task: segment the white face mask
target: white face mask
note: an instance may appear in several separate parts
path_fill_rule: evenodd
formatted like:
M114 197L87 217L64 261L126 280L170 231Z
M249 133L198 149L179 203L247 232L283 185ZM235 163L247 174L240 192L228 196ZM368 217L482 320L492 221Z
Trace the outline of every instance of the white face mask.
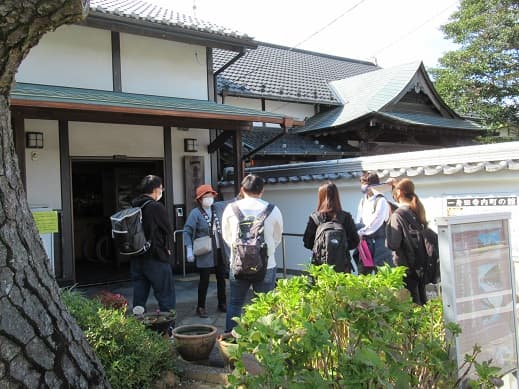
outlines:
M158 201L162 198L163 194L162 191L161 191L156 200L157 201Z
M214 202L214 198L212 197L205 197L203 198L202 199L202 207L206 208L210 208L212 206Z

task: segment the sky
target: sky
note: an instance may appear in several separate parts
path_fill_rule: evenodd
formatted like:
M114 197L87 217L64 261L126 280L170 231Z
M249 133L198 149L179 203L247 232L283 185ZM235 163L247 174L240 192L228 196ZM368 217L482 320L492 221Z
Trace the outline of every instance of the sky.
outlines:
M444 37L440 28L457 9L460 0L323 0L317 1L299 0L145 0L174 10L180 13L192 16L247 34L259 41L355 59L375 62L382 67L389 67L414 61L423 61L426 67L437 67L437 61L445 52L456 49L455 45Z

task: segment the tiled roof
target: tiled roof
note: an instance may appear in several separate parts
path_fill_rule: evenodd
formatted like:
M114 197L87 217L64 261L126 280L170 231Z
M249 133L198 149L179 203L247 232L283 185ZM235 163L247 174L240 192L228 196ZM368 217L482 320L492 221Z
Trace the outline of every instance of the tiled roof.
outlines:
M329 84L343 105L328 111L316 115L308 120L304 127L294 129L294 133L307 133L327 128L338 127L375 113L396 120L417 125L446 127L447 128L480 130L479 126L471 122L464 120L457 116L453 118L421 114L414 114L395 112L382 112L383 108L394 101L404 91L408 88L417 73L422 72L424 77L428 77L421 62L414 62L375 71L332 82Z
M271 156L275 155L328 156L340 157L342 155L357 154L359 150L347 144L340 145L330 145L306 136L299 135L285 134L258 152L259 156L265 154ZM282 129L256 127L251 131L242 131L242 143L244 147L243 153L246 154L260 146L280 133Z
M123 18L154 23L167 27L175 27L193 31L204 32L226 37L250 40L252 39L246 34L231 30L197 18L181 14L173 10L159 6L143 0L90 0L90 13L95 13L121 17Z
M217 83L219 93L225 89L232 95L239 95L270 98L292 101L338 105L338 101L328 86L329 81L342 79L379 69L376 65L369 62L360 61L264 43L259 43L258 48L247 52L247 53L218 76ZM213 68L215 72L237 54L236 53L219 49L214 49Z
M212 101L127 93L97 90L22 83L16 83L11 93L10 97L14 105L17 101L32 101L58 103L75 104L84 106L101 106L120 107L149 110L150 114L154 111L163 112L172 111L203 115L205 114L242 116L244 121L256 121L259 116L267 122L279 123L283 119L283 115L211 102Z
M502 143L459 147L431 150L344 159L253 168L247 169L247 172L261 175L269 184L344 179L358 179L363 171L375 171L382 178L394 177L399 178L421 176L463 174L472 174L480 172L485 172L489 174L504 170L510 170L519 172L519 142ZM232 185L232 181L224 181L219 184L225 186Z

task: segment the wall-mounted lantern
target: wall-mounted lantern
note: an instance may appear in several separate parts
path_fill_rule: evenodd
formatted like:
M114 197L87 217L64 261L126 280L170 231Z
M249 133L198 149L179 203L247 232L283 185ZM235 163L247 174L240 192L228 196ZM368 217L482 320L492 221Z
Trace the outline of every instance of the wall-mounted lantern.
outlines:
M43 137L43 133L41 132L26 132L26 148L43 148L44 146Z
M187 152L197 152L198 150L198 141L197 139L189 138L185 138L184 141L184 151Z

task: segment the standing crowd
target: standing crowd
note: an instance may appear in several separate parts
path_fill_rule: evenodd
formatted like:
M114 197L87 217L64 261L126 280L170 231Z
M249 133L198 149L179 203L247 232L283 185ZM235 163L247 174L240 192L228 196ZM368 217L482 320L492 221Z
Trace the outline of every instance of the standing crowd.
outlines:
M216 275L218 310L226 313L226 331L230 332L236 324L233 317L240 317L250 288L256 293L267 292L275 288L277 265L274 252L282 240L283 218L278 207L262 199L264 192L264 180L256 175L248 175L242 181L239 195L231 201L215 201L218 194L211 185L205 184L196 188L195 207L191 211L184 226L184 241L187 262L194 263L199 273L198 299L195 311L198 316L207 318L206 299L210 276L213 271ZM319 186L316 210L309 217L303 238L304 247L312 251L312 264L331 264L337 272L351 272L355 270L360 274L372 274L381 266L406 266L405 285L415 303L422 305L426 302L425 285L426 281L423 275L421 245L416 243L416 232L427 228L426 212L410 179L381 184L377 173L365 172L360 179L361 198L355 220L350 213L342 209L339 191L335 184L329 182ZM145 307L151 287L162 312L175 309L176 301L172 265L172 247L171 240L173 229L165 207L160 200L164 191L161 178L149 174L141 182L141 193L132 203L134 207L139 207L142 213L142 228L148 242L145 253L131 257L131 273L133 285L133 307ZM392 193L394 202L387 200L383 194L389 189ZM226 296L226 281L228 277L230 296Z

